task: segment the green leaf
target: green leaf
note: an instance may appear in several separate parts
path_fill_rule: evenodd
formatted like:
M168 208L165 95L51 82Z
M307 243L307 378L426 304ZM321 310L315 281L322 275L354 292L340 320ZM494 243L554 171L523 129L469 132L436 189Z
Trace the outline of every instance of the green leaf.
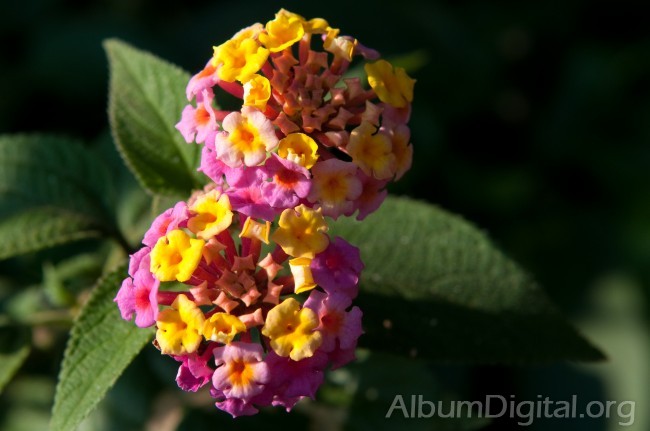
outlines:
M108 56L110 69L109 116L114 139L123 158L143 187L153 194L179 194L185 196L194 188L201 187L205 182L205 177L197 172L200 156L200 146L186 143L174 126L180 119L183 108L187 103L185 90L190 78L189 74L181 69L150 54L117 40L108 40L104 44Z
M0 136L0 259L79 239L111 234L116 230L111 208L113 196L110 180L106 167L81 144L73 140L43 135L15 135L11 136Z
M0 393L27 358L30 351L30 343L29 332L25 327L14 328L4 327L0 329Z
M332 226L331 234L341 236L360 248L366 267L362 274L361 291L356 301L364 312L364 328L366 332L359 341L362 346L406 355L419 356L440 361L455 361L479 363L533 363L560 360L601 360L604 355L582 337L565 320L534 281L493 246L486 236L469 223L439 208L404 198L388 198L377 212L362 222L343 218Z
M132 360L152 337L152 330L140 328L129 322L122 320L118 309L113 300L126 273L125 267L121 267L99 282L86 305L84 306L75 322L66 349L57 387L51 421L51 431L73 431L99 402Z
M101 226L94 220L87 218L80 214L56 208L40 208L24 211L0 221L0 259L34 251L82 239L102 236Z

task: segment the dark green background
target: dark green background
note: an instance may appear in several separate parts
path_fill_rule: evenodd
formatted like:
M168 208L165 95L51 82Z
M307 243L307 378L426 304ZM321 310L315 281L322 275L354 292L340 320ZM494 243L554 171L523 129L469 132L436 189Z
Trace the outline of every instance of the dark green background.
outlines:
M81 138L92 144L106 136L107 66L101 40L115 36L167 59L193 73L199 70L211 55L211 48L253 21L266 22L280 6L309 17L321 17L390 58L401 59L417 80L411 125L415 152L413 169L390 191L424 199L465 216L489 233L501 249L535 275L553 299L612 359L611 364L590 369L565 365L534 369L446 367L435 370L451 392L477 398L486 393L517 394L522 397L549 394L561 400L576 392L587 399L625 397L625 388L614 389L606 374L624 372L648 380L648 368L629 369L648 358L648 292L650 284L650 28L641 2L491 2L481 1L424 3L414 1L244 2L196 1L182 2L130 0L93 2L44 0L0 2L0 133L41 131ZM606 429L604 421L540 421L536 429ZM512 420L496 421L489 429L517 429ZM613 342L629 335L632 327L639 335L627 344ZM644 399L637 399L637 416L642 416ZM275 417L279 425L290 417Z

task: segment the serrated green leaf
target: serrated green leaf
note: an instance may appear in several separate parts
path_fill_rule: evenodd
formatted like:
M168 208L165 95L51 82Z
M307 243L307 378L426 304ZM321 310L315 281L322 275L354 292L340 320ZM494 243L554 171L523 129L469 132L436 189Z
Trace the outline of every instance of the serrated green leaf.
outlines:
M0 329L0 393L7 384L27 358L30 351L30 343L29 332L25 327L14 328L4 327Z
M194 188L199 187L205 183L205 177L197 172L200 155L200 146L186 143L180 133L174 127L179 120L184 106L188 103L185 97L185 89L190 78L188 73L167 62L118 40L108 40L104 44L108 56L110 69L109 116L114 139L123 158L143 187L153 194L178 194L186 196Z
M34 251L78 240L102 236L102 230L97 221L76 213L57 208L47 208L41 207L30 210L26 210L12 216L0 220L0 259Z
M366 334L360 338L360 345L401 354L419 356L441 361L459 361L479 363L532 363L559 360L601 360L604 356L569 325L535 282L513 262L496 249L484 234L462 219L436 207L404 198L388 198L377 212L361 222L343 218L333 225L330 234L341 236L360 248L366 267L362 274L361 291L356 301L364 312L364 327Z
M152 330L139 328L132 323L122 320L118 309L113 300L127 271L124 267L120 267L99 282L87 303L81 311L73 326L64 357L57 387L51 422L51 431L73 431L99 402L135 356L152 337Z
M0 259L37 250L78 239L94 237L115 232L114 221L111 208L113 195L109 176L104 165L78 142L62 138L40 135L16 135L12 136L0 136Z

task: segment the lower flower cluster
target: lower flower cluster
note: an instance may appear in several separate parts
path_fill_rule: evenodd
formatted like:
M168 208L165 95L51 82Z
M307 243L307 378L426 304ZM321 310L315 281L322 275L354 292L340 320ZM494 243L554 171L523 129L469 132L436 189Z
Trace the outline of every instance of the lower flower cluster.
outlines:
M157 217L143 239L144 247L130 257L129 273L115 299L124 319L132 320L140 327L156 326L155 347L180 363L176 381L182 390L195 391L207 384L218 408L236 416L255 414L261 406L282 406L289 410L302 398L314 396L324 377L324 369L339 367L354 359L357 340L362 333L360 308L351 305L358 292L359 275L363 267L358 249L339 237L330 239L326 222L321 212L303 205L285 210L273 221L250 217L232 208L229 196L216 188L195 194L188 202L180 202Z

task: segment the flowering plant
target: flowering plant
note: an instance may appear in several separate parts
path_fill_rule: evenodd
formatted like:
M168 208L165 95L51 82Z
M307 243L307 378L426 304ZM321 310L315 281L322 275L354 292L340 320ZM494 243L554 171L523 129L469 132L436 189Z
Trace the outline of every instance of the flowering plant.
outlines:
M50 428L55 431L76 429L98 404L129 365L144 360L139 353L146 346L169 357L155 362L174 364L176 385L185 391L205 393L210 403L233 416L264 415L268 406L292 407L332 401L332 393L344 393L334 401L351 415L354 406L387 395L376 388L397 374L404 384L431 384L428 360L498 363L601 358L601 354L567 324L529 276L491 245L486 236L463 219L429 204L388 195L387 187L406 173L414 162L409 125L415 85L406 70L320 18L308 19L282 9L269 22L247 27L217 47L203 69L192 76L175 66L117 40L105 42L110 64L109 118L114 142L137 185L124 167L70 139L39 135L0 136L0 256L18 273L26 259L42 258L38 251L86 239L54 265L44 263L42 289L25 289L7 302L0 294L0 390L30 357L30 349L44 349L56 335L67 334L52 323L71 326L55 393ZM176 404L189 405L182 397Z

